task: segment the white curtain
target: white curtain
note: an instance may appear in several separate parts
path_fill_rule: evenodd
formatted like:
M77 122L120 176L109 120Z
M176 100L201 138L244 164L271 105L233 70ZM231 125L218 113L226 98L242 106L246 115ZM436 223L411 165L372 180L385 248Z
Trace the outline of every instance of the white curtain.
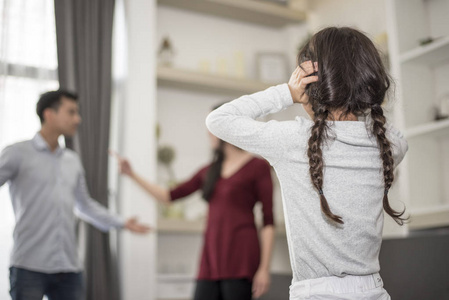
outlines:
M56 37L54 19L54 7L53 0L0 0L0 150L8 145L22 140L31 139L40 127L39 120L35 112L36 103L41 93L58 88L57 75ZM9 258L12 247L12 234L14 226L14 217L9 197L8 184L5 184L0 190L0 299L9 299Z

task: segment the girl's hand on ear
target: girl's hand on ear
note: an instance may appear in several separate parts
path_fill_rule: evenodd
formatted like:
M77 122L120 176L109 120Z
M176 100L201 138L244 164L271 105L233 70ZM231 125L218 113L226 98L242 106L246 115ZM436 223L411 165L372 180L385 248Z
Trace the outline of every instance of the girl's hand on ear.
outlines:
M308 84L318 81L318 76L309 76L318 70L317 63L313 63L310 61L306 61L296 68L292 74L288 83L288 86L294 103L308 104L309 96L304 92Z

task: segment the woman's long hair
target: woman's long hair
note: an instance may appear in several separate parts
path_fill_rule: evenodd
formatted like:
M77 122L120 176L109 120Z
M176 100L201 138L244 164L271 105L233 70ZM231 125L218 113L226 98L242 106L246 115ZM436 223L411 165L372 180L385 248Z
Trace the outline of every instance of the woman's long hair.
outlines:
M405 211L397 212L391 208L388 198L388 192L394 179L393 169L394 163L391 144L386 135L385 125L386 121L381 105L390 86L390 79L383 64L378 51L369 38L362 33L354 29L346 27L339 28L331 27L322 30L314 35L311 39L300 51L298 55L298 64L311 60L318 63L318 81L309 85L306 90L314 115L314 124L311 129L311 135L308 142L308 153L311 180L320 197L321 209L326 216L337 223L343 224L342 218L332 213L323 191L323 173L324 163L322 151L322 147L327 138L328 128L326 120L333 118L332 112L341 113L341 119L351 114L358 116L370 113L372 120L372 132L377 140L383 167L384 187L383 205L384 209L398 224L402 225L406 219L403 215Z
M224 146L225 142L220 139L218 148L214 150L213 158L209 168L206 174L205 180L202 189L202 197L207 201L209 201L212 195L215 188L216 182L221 178L222 165L225 158L224 150Z
M205 200L209 202L210 198L212 195L215 188L216 182L221 178L222 165L225 158L224 148L225 144L224 140L219 140L218 148L214 149L213 158L209 168L206 175L202 188L202 196ZM214 106L212 110L217 109L225 103L222 103Z

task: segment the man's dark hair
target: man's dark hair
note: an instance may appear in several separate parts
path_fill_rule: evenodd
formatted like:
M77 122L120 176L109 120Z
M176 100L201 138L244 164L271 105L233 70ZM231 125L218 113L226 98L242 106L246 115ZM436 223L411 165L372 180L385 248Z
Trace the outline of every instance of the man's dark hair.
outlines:
M51 91L44 93L40 96L38 103L37 101L36 110L37 114L40 118L41 124L44 123L44 119L43 114L45 109L50 108L57 110L61 104L61 98L64 97L74 101L78 101L78 96L74 93L70 92L66 90L57 90L55 91Z

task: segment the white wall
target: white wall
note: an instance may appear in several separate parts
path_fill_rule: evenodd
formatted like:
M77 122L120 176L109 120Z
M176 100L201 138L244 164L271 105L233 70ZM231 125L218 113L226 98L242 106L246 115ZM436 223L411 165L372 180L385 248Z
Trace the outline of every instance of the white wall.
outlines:
M305 25L293 26L281 29L267 27L185 11L168 7L159 7L157 12L158 18L158 48L163 37L168 36L176 52L173 67L198 71L200 63L206 61L210 64L211 73L218 73L218 60L226 61L229 76L235 75L235 54L240 53L244 57L246 77L256 79L256 54L266 52L277 52L285 54L291 65L289 72L295 68L294 62L296 55L296 42L291 36L302 37L305 33ZM210 161L211 155L208 136L204 121L213 106L219 103L232 100L240 95L209 94L169 88L158 88L157 94L158 104L158 118L161 128L160 144L169 144L175 148L177 156L173 166L178 180L186 179L204 165ZM196 274L202 239L200 235L181 236L170 234L161 234L158 243L158 268L160 272ZM290 273L286 238L276 238L273 263L273 272ZM207 207L198 193L190 197L185 206L187 215L194 216L199 214L206 215ZM283 226L283 213L279 190L275 194L275 215L279 226ZM182 239L183 247L183 258L175 257L173 251ZM293 118L292 112L281 114L277 118ZM164 170L159 167L160 183L164 182Z
M386 31L386 10L384 1L376 0L366 0L362 1L356 0L308 0L309 9L308 26L311 31L316 31L328 26L352 26L367 33L374 35Z
M136 162L135 169L145 177L154 181L156 177L155 132L156 115L155 62L154 46L155 42L155 28L156 0L125 0L125 7L128 32L128 76L126 86L126 102L123 106L123 122L122 127L123 133L122 148L123 154ZM156 281L155 273L156 257L156 240L154 232L144 236L140 236L124 232L121 237L120 248L121 275L123 291L123 299L155 299ZM154 204L142 190L125 178L121 180L119 195L121 214L125 216L139 216L140 220L154 227L156 222L156 208Z

